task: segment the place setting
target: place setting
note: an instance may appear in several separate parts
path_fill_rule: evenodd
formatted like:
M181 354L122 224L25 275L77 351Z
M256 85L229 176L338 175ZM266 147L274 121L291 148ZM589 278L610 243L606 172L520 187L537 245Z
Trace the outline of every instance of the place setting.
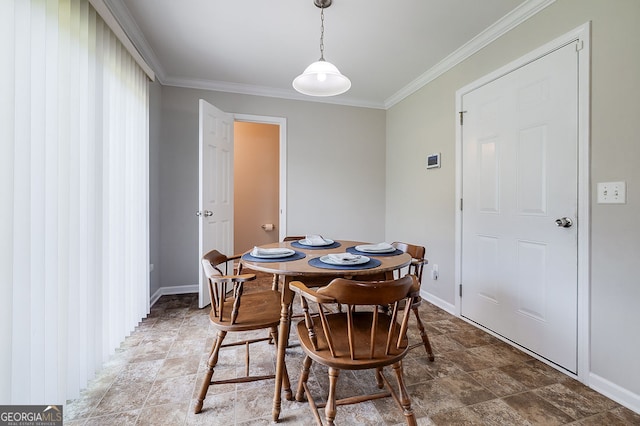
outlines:
M346 248L347 253L364 256L395 256L404 253L402 250L397 249L392 245L385 242L374 244L364 244Z
M287 262L302 259L306 257L305 253L293 250L285 247L265 248L255 246L251 251L242 255L243 260L255 262Z
M331 239L325 238L321 235L311 234L313 235L306 235L305 238L295 241L291 242L291 246L297 248L309 250L320 249L330 249L340 247L341 244Z
M328 269L354 269L354 270L375 268L381 265L381 261L377 259L373 259L367 256L345 252L343 253L333 253L318 257L313 258L308 261L309 265L319 268Z

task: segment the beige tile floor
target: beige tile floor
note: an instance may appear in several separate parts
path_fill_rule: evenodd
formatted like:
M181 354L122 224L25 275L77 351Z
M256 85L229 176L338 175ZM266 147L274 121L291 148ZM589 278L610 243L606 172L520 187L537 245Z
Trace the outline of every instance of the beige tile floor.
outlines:
M640 425L640 416L541 362L536 360L425 301L420 310L436 355L436 362L429 362L422 348L413 349L403 363L406 379L418 425ZM200 415L193 414L193 402L201 381L213 334L208 322L208 311L197 309L197 295L162 296L152 308L150 314L125 341L78 399L70 401L64 407L65 425L258 425L271 423L273 380L252 383L211 386ZM356 405L338 407L336 425L388 425L403 424L403 416L389 397ZM290 425L307 425L315 423L308 404L283 400L280 423ZM244 375L244 348L227 348L222 350L215 375ZM369 372L343 372L340 377L341 396L375 388L375 377ZM274 371L275 346L261 343L251 348L251 374ZM287 364L293 388L297 382L302 355L293 330L287 356ZM309 384L318 396L327 385L326 370L314 366ZM410 338L415 342L419 337L412 326Z

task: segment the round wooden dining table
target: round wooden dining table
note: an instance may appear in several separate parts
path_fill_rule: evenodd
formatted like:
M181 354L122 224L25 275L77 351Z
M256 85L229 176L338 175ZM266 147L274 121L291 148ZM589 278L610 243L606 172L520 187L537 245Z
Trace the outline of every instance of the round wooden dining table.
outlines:
M304 282L306 278L316 279L325 277L327 282L331 279L337 277L362 279L366 280L367 276L384 277L381 279L393 279L393 271L409 266L412 257L404 252L384 253L377 254L365 253L372 260L362 265L352 265L343 267L328 265L320 261L320 257L335 253L354 252L355 246L370 244L365 242L342 240L337 240L325 246L305 246L296 241L279 242L260 246L259 249L265 249L282 247L291 249L295 251L295 255L285 258L259 259L255 258L248 252L243 255L240 260L241 267L273 274L278 278L281 295L281 316L279 330L275 385L272 414L274 422L278 420L281 409L281 394L283 386L285 355L288 344L291 316L291 305L293 298L293 293L288 286L291 281L299 280ZM292 401L293 397L289 382L284 384L285 398Z

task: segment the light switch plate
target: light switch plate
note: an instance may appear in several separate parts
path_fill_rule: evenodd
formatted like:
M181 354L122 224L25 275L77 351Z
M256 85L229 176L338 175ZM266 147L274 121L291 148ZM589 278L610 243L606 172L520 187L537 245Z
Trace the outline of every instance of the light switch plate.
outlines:
M626 204L626 183L623 181L620 182L602 182L597 184L597 203L602 204Z

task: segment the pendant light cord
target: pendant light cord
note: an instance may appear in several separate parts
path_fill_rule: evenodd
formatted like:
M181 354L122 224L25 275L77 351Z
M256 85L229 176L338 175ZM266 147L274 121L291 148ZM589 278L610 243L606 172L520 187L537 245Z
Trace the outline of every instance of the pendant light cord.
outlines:
M324 47L323 39L324 37L324 7L321 7L321 27L320 46L320 51L321 55L320 57L320 61L324 61L324 55L323 57Z

